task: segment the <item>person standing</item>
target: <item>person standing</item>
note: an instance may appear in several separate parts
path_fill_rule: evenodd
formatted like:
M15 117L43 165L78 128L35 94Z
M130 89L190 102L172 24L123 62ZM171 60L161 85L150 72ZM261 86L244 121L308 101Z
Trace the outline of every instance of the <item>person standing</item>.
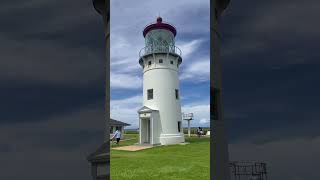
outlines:
M118 145L121 137L121 132L118 130L116 130L114 135L113 135L112 139L115 138L117 142Z
M202 128L200 126L200 135L201 137L204 133Z
M200 139L200 137L201 134L200 133L201 127L198 127L197 130L197 134Z

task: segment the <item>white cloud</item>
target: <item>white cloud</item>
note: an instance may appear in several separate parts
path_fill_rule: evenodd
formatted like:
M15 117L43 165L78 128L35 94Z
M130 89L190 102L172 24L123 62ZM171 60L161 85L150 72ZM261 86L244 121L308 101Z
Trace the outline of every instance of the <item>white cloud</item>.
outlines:
M115 100L111 100L110 103L110 110L111 118L125 122L131 124L131 127L138 127L138 115L137 110L142 107L142 96L140 95L136 95L138 96L134 96L122 99Z
M129 107L135 107L137 105L142 103L142 96L140 95L136 95L138 96L134 96L123 99L111 100L110 103L112 107L112 108Z
M110 63L111 67L110 71L117 71L122 72L126 71L127 67L129 66L134 67L134 70L138 70L140 66L138 63L140 49L144 47L143 43L143 39L142 37L139 39L137 34L135 37L132 37L126 33L115 32L110 34L110 55L111 59Z
M126 36L120 36L116 33L111 40L111 69L111 88L134 89L140 88L142 83L141 77L136 74L142 74L142 70L138 62L138 54L140 49L144 45L138 45L133 42L129 40L130 38ZM207 80L209 76L205 77L209 74L209 66L207 62L198 62L192 63L192 59L189 58L197 49L201 44L204 41L200 39L196 39L189 42L181 42L177 45L182 51L184 59L190 59L187 68L187 72L181 77L184 79L191 79L197 77L199 81Z
M132 49L132 47L130 47L130 45L127 39L123 36L119 36L115 33L113 34L111 34L110 37L111 46L110 51L111 57L123 57L124 55L124 53L126 53ZM124 51L125 50L127 51Z
M138 89L142 87L142 80L139 76L135 76L128 74L116 74L111 72L110 77L110 87L115 89L119 88L126 89Z
M191 123L191 126L200 126L198 125L205 126L209 126L210 124L210 105L206 102L198 102L200 103L195 103L187 104L183 106L182 107L182 112L185 113L193 113L194 115L194 119Z
M210 123L210 120L208 119L202 118L204 119L200 119L199 124L206 124L206 125Z
M180 77L181 80L193 80L194 82L198 81L202 82L204 81L208 81L210 78L210 63L209 59L207 59L205 60L195 61L189 64L188 65L182 72L182 73Z
M199 39L195 39L189 42L177 42L176 45L182 52L182 56L184 60L188 60L189 56L199 48L199 47L203 41L204 40Z

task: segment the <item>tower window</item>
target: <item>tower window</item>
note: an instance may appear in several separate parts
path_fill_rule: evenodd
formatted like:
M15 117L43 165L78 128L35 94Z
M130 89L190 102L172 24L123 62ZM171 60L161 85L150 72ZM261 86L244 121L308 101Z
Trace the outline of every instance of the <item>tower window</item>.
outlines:
M150 66L151 65L151 61L148 61L148 65Z
M159 59L159 63L163 63L163 59Z
M181 132L181 121L178 121L178 132Z
M173 64L173 61L170 61L170 64Z
M176 99L179 99L179 93L178 89L175 89L175 93Z
M147 99L149 100L153 99L153 89L148 89L147 92Z

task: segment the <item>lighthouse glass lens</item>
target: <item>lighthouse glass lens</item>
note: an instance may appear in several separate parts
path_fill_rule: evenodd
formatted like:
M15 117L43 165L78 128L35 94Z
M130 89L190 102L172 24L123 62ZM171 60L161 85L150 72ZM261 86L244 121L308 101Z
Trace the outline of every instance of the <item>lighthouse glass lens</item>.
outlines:
M175 53L175 49L174 46L175 42L174 41L174 37L173 33L167 30L161 29L158 29L148 32L145 38L146 52L146 53L163 52L170 52Z

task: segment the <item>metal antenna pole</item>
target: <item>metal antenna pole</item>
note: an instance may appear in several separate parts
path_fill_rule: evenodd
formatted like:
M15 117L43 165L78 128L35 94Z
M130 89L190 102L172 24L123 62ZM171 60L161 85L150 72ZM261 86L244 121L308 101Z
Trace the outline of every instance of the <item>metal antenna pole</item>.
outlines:
M191 136L190 131L190 120L188 120L188 136L190 137Z
M188 123L188 136L190 137L191 136L190 121L193 120L193 113L184 114L183 112L183 120L186 120Z

